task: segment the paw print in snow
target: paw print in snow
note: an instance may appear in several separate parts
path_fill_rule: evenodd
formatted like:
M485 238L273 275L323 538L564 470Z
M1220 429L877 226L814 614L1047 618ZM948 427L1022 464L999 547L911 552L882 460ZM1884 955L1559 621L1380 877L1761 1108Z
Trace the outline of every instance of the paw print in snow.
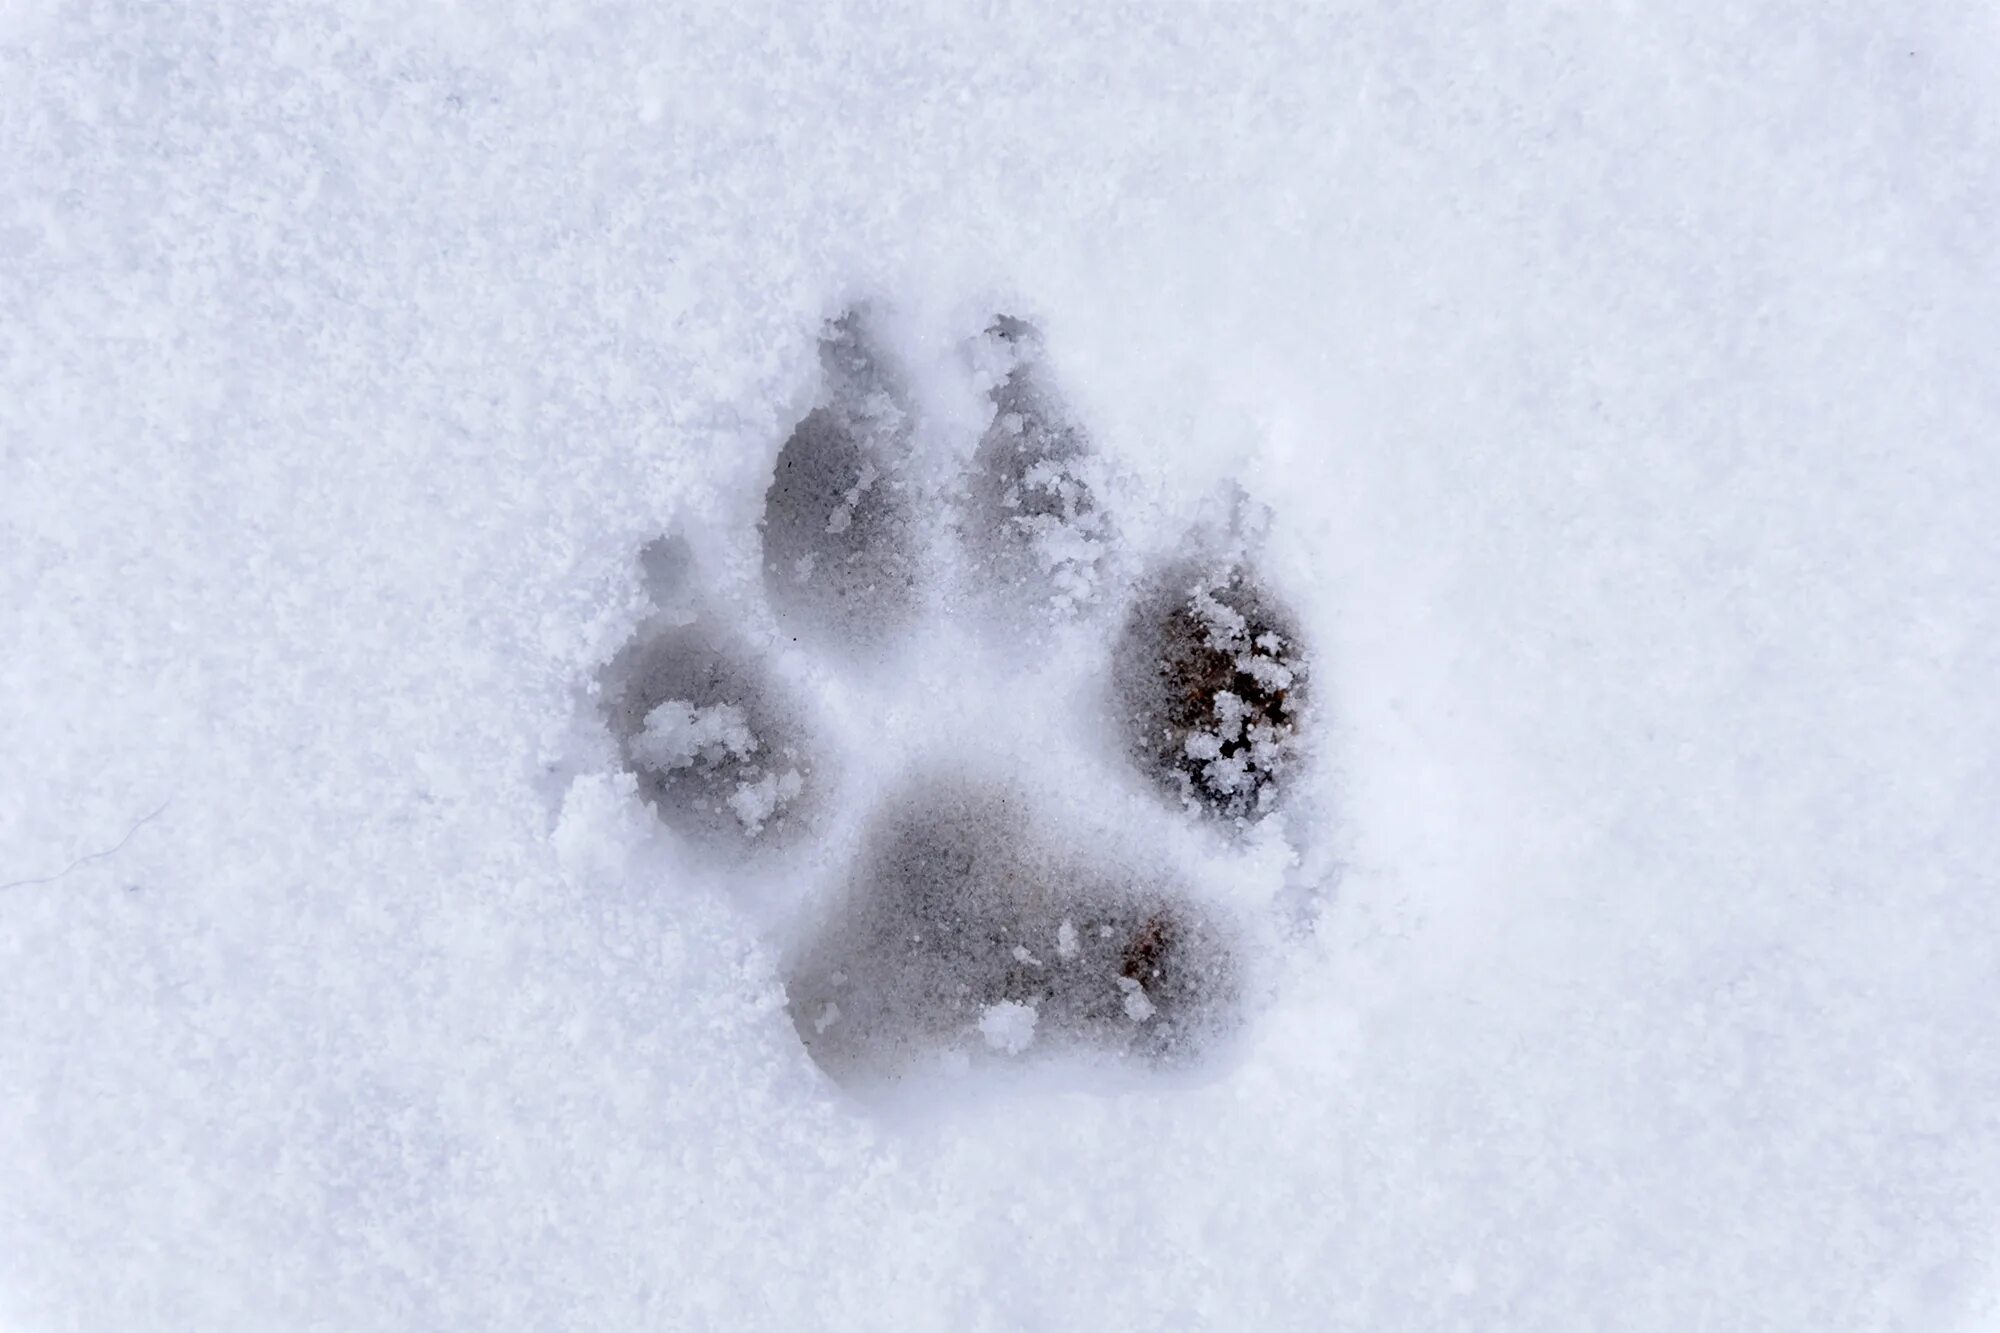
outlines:
M664 538L640 554L660 610L600 672L597 698L619 760L669 833L751 866L857 828L859 851L809 896L783 941L788 1012L806 1052L830 1077L855 1090L980 1065L1062 1058L1159 1068L1188 1062L1241 1021L1243 923L1164 859L1165 838L1107 835L1074 818L1108 789L1140 796L1147 820L1192 821L1221 849L1282 807L1307 756L1311 679L1298 625L1237 535L1199 539L1135 579L1109 503L1117 480L1062 402L1038 331L1005 317L969 341L957 365L983 406L976 431L926 411L861 311L830 324L821 344L819 393L778 452L758 523L763 608L780 632L751 647L741 601L703 601L697 561L683 543ZM1035 664L1008 661L1008 644L1036 645Z
M1133 757L1155 780L1190 804L1200 804L1229 819L1256 819L1271 810L1283 790L1283 778L1299 763L1308 675L1291 619L1243 566L1214 567L1188 560L1168 567L1138 598L1113 654L1113 669L1123 696Z
M624 766L636 776L639 792L671 829L688 836L780 840L803 826L818 790L815 768L795 713L778 705L771 685L756 668L754 655L702 617L646 626L604 670L601 695L605 716Z

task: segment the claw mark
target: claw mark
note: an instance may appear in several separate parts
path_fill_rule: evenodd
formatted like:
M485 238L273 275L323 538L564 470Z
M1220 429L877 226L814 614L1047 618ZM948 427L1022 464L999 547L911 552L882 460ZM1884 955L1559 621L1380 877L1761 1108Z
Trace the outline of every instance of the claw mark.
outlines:
M0 885L0 892L18 888L54 883L64 878L82 865L112 856L123 849L140 829L158 817L167 807L170 801L165 801L135 822L118 842L110 848L78 857L62 870L48 876L18 880Z

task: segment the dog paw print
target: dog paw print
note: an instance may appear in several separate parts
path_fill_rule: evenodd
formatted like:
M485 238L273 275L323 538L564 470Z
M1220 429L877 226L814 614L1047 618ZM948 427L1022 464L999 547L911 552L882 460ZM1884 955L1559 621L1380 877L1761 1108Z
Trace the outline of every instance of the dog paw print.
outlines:
M597 703L617 757L667 836L721 858L735 874L813 880L781 934L788 1013L806 1052L835 1081L857 1090L987 1066L1064 1060L1152 1069L1188 1064L1241 1024L1247 923L1172 859L1176 828L1226 858L1288 800L1310 755L1311 663L1297 623L1238 526L1191 534L1165 557L1129 549L1117 523L1120 478L1067 407L1039 332L1006 316L961 343L949 366L974 414L933 411L865 311L848 312L825 329L814 401L777 451L755 530L755 573L725 592L686 541L662 537L639 554L654 612L598 674ZM1086 817L1115 800L1115 820Z

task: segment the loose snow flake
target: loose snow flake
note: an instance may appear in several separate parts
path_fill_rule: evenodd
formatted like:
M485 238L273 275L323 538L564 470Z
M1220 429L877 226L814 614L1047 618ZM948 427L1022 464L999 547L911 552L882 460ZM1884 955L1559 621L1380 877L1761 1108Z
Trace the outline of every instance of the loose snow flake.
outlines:
M1123 1005L1126 1015L1134 1022L1143 1023L1155 1014L1156 1008L1137 979L1122 976L1117 979L1117 983L1124 996Z
M1276 693L1290 688L1294 681L1294 672L1271 657L1242 653L1237 660L1237 667L1269 691Z
M1059 958L1066 960L1075 958L1079 952L1078 932L1072 921L1066 919L1059 924L1057 936L1057 953Z
M661 772L672 772L698 765L711 769L731 758L742 759L756 750L759 744L749 728L744 710L733 704L721 703L699 708L684 700L667 700L647 714L642 732L633 743L633 754L642 763Z
M1210 732L1190 732L1184 744L1184 751L1191 758L1205 762L1217 759L1222 755L1224 738Z
M1196 586L1191 593L1191 607L1206 628L1208 645L1218 649L1233 649L1246 639L1248 627L1246 619L1242 614L1215 598L1206 586Z
M768 773L758 780L741 782L728 800L728 804L750 838L757 836L767 821L799 794L803 787L803 778L796 769L789 769L784 774Z
M1300 724L1307 695L1308 668L1290 632L1272 627L1290 618L1244 571L1183 568L1166 577L1134 614L1118 650L1124 672L1147 684L1136 691L1134 749L1156 763L1161 782L1190 804L1199 804L1232 821L1248 821L1270 809L1286 776L1301 756Z
M854 486L845 493L829 518L826 529L827 533L836 535L846 532L851 525L857 506L880 475L872 463L864 463L860 474Z
M742 707L727 702L698 707L685 700L667 700L647 714L642 732L633 740L632 753L639 765L665 775L689 773L731 812L749 837L757 837L764 825L802 792L805 779L797 769L763 771L759 742Z
M979 1019L978 1026L988 1048L1011 1055L1018 1055L1032 1045L1038 1016L1035 1007L1015 1001L1004 1001L987 1006Z

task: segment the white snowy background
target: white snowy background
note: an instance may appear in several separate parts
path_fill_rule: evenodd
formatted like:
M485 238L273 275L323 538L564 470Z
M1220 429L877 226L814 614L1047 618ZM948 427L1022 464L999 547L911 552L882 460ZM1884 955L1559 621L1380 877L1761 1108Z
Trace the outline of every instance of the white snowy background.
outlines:
M2000 623L2000 21L1988 5L1482 3L866 5L12 3L0 7L0 883L0 971L0 1324L10 1329L1978 1329L2000 1318ZM1005 1095L891 1122L828 1086L790 1030L769 935L715 877L631 885L614 820L561 817L576 692L638 614L634 550L679 520L748 515L811 381L819 321L859 294L951 320L1004 300L1043 324L1078 414L1172 508L1233 475L1277 511L1273 552L1317 637L1337 886L1228 1065L1197 1084Z

